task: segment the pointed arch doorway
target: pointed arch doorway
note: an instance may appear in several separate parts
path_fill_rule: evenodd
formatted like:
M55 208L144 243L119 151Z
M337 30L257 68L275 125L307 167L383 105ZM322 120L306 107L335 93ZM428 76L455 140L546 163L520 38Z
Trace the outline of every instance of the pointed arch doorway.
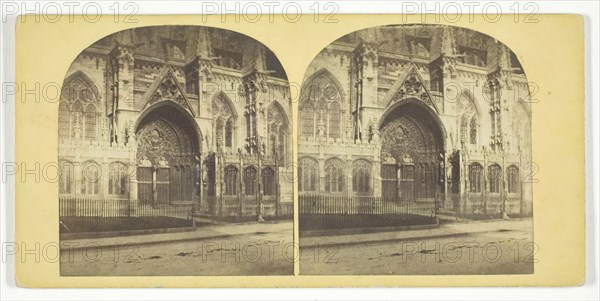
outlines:
M382 117L380 128L382 145L381 150L381 161L382 197L388 201L433 201L444 191L443 182L439 179L443 174L444 130L440 120L431 109L420 101L410 99L399 102L392 106Z
M199 203L200 191L200 161L200 142L201 136L192 117L185 111L167 102L148 109L147 114L141 116L136 129L137 154L138 201L143 204L164 205L179 203Z

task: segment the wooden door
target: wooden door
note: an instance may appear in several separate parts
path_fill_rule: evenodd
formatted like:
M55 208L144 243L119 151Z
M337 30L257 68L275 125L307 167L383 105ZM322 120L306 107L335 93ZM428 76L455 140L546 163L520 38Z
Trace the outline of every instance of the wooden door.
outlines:
M156 204L170 204L170 168L158 168L156 178L156 193L157 197Z
M382 197L384 201L388 201L395 202L398 200L398 187L397 170L397 166L394 164L382 164L381 167L382 192Z
M178 166L175 166L170 168L170 188L169 186L170 194L170 200L174 202L181 201L182 199L182 183L184 179L182 177L182 168Z
M401 167L400 178L399 193L399 197L401 201L414 201L415 194L414 193L414 180L415 178L414 165L404 165Z
M138 193L138 199L140 203L145 204L153 204L153 182L152 167L137 167Z

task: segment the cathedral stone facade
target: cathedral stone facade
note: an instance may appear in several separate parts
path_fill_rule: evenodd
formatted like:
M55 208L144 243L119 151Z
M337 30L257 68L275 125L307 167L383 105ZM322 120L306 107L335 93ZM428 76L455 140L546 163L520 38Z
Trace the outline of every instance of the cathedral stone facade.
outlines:
M298 115L298 187L301 203L304 196L319 195L362 196L395 202L434 203L438 211L463 215L524 216L532 214L532 193L530 179L535 167L531 161L531 123L530 94L524 71L515 54L505 45L491 37L471 30L449 26L388 26L364 29L344 36L323 49L310 64L303 82Z
M94 200L117 200L119 204L135 212L136 208L168 206L188 207L201 214L227 216L251 215L259 214L265 217L292 216L292 182L279 179L292 178L284 167L292 158L290 112L290 92L286 74L276 56L262 44L251 38L231 31L197 26L158 26L137 28L119 32L103 38L80 53L69 68L62 90L59 112L59 157L61 172L59 192L61 199L70 202L72 210L67 215L89 214L83 209Z

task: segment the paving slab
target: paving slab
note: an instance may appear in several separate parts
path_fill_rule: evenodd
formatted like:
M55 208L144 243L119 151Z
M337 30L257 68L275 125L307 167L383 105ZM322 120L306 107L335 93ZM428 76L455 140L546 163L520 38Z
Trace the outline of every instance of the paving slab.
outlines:
M420 239L442 237L467 235L476 233L524 229L531 229L532 224L532 220L530 219L518 219L500 220L442 224L437 228L373 233L342 235L321 236L307 237L300 237L300 248L310 248L336 245L337 246L377 243L406 240Z
M271 222L217 225L199 227L192 231L184 232L137 235L118 237L96 238L65 240L61 241L61 247L63 250L67 249L74 250L86 248L112 248L117 246L154 244L211 239L225 238L237 235L245 235L265 233L289 231L290 235L293 235L293 225L292 221L279 221L277 222Z

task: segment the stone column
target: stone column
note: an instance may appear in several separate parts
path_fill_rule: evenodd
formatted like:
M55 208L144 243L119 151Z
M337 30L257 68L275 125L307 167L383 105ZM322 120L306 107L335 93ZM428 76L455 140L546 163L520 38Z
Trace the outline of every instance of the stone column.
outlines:
M100 166L101 170L100 171L100 176L98 179L94 179L97 181L98 185L99 192L99 196L104 199L108 197L109 195L109 181L111 174L111 173L108 160L104 155Z
M319 193L319 194L324 192L325 186L325 158L323 146L322 144L319 144L318 168L319 173L318 186L317 192Z
M196 177L197 175L197 182L193 184L197 187L198 191L198 199L196 211L199 211L201 207L202 203L202 199L204 195L203 185L204 185L203 181L204 169L203 163L204 157L203 159L202 153L198 153L197 161L198 167Z
M465 214L467 213L469 207L473 206L472 205L469 192L469 179L468 181L469 165L468 158L463 158L462 153L459 157L459 163L460 183L459 187L460 191L460 204L459 208L460 213Z
M444 152L442 159L444 163L443 168L445 169L441 174L445 175L443 179L444 185L443 189L444 197L444 204L443 208L446 210L453 210L453 202L450 196L451 192L449 188L449 183L453 185L456 180L453 171L453 167L449 160L450 156L449 152ZM452 169L450 173L451 177L452 178L448 179L448 168ZM450 166L447 165L450 164Z
M73 192L74 200L73 200L75 207L75 216L80 216L80 209L82 204L85 200L82 199L82 192L81 194L82 188L82 165L80 159L76 158L78 160L74 162L74 175Z
M136 210L138 206L138 190L137 169L137 165L135 160L130 160L128 165L129 185L129 212L130 216L136 216Z
M379 149L375 149L376 155L373 160L371 182L371 187L373 194L374 197L382 197L382 188L381 167L381 160L379 155L376 154L379 152Z
M507 201L508 191L506 175L507 174L506 165L506 157L505 153L503 153L502 158L501 180L502 186L501 193L500 198L501 196L501 210L502 216L503 218L507 218Z
M153 205L157 205L158 198L157 191L157 185L156 180L157 182L157 177L158 167L157 169L154 165L152 168L152 185L153 199L152 203Z
M354 195L353 186L353 163L352 158L350 154L347 154L346 161L346 166L345 171L346 169L346 194L349 198L350 197Z
M482 170L483 179L482 196L483 194L482 200L483 212L481 213L486 213L487 208L487 190L489 189L489 185L488 181L487 172L488 163L487 152L488 151L484 150L484 162Z
M223 157L215 153L215 167L214 169L215 173L214 177L215 181L214 194L215 199L214 206L212 212L210 212L213 216L217 216L221 201L222 203L223 193L222 189L224 184L224 169L225 167L222 161Z

